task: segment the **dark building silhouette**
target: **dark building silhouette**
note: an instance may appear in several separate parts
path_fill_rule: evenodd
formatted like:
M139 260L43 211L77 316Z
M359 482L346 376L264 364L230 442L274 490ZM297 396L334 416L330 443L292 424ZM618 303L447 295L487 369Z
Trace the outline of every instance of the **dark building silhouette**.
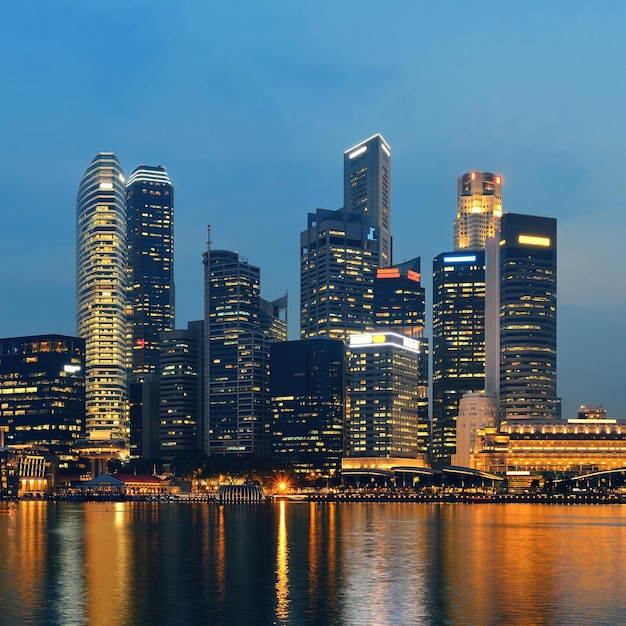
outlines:
M344 436L346 401L346 351L342 341L321 337L304 340L275 343L270 352L272 414L271 445L272 455L281 461L292 466L295 472L322 477L331 477L340 469L344 446Z

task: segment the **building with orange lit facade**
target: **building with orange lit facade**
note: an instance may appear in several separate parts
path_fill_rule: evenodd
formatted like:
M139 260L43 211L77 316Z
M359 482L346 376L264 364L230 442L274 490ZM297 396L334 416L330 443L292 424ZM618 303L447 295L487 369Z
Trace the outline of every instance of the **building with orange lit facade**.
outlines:
M470 456L470 466L475 469L499 475L529 473L533 476L574 476L590 472L603 471L626 467L626 420L607 419L605 414L598 417L580 412L578 417L573 419L511 419L502 423L499 429L486 429L478 433L478 450Z
M457 215L454 224L454 250L484 250L487 238L497 236L502 214L502 176L488 172L474 171L460 176L458 180Z

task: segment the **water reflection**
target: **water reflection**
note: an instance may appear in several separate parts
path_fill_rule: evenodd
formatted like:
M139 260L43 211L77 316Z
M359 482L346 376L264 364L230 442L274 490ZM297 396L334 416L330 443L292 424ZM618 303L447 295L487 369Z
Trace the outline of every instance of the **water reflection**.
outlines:
M0 623L104 626L110 624L346 624L503 624L518 625L620 624L625 606L620 585L626 574L626 506L469 505L457 504L366 503L342 504L289 503L219 506L200 504L181 505L149 503L79 504L27 502L0 505Z

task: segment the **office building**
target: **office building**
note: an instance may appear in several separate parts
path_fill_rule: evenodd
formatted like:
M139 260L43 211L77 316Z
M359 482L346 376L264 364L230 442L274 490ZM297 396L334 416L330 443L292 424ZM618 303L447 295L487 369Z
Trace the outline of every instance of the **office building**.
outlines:
M484 390L485 381L485 251L442 253L433 260L433 353L432 462L437 465L449 465L456 450L456 422L461 398L465 394Z
M272 343L286 336L286 322L273 318L272 311L281 312L281 306L264 303L260 296L260 268L251 265L235 252L210 249L210 243L203 257L204 268L205 336L205 425L204 448L207 454L252 454L269 455L270 403L269 380L269 351Z
M141 374L157 372L160 347L159 333L173 329L175 316L174 259L174 190L164 167L142 166L136 168L130 175L126 186L127 208L127 231L129 276L128 285L128 305L130 312L129 322L131 338L132 372L136 380Z
M69 458L75 456L73 449L83 434L85 411L85 341L79 338L54 334L0 339L0 428L5 434L5 444L13 446L42 446L58 456L62 468L67 465Z
M128 423L126 362L127 356L127 284L126 280L127 254L126 186L122 169L115 155L109 152L102 152L97 155L88 167L80 183L77 200L76 243L76 305L77 335L85 340L85 355L86 435L89 440L107 441L122 451L128 451L129 430Z
M379 240L377 267L386 267L392 263L391 214L391 151L389 145L379 133L354 146L344 153L344 207L349 214L363 215L377 231Z
M360 333L373 329L373 284L378 263L379 242L376 228L372 227L363 210L350 212L345 209L334 211L319 209L308 215L308 228L301 233L300 241L301 317L300 338L305 339L321 335L346 341L350 334Z
M501 419L506 420L517 417L536 418L560 418L560 400L556 394L557 372L556 336L557 274L556 220L552 218L507 213L502 216L499 252L500 280L500 374L499 378L501 411Z
M427 442L420 440L420 421L418 397L420 340L389 332L376 332L350 336L348 367L349 412L347 430L346 454L351 457L373 457L421 459Z
M159 455L159 398L158 379L160 346L159 341L160 333L174 329L175 304L173 243L174 245L174 189L163 166L156 167L140 165L129 176L126 189L127 208L128 275L127 279L128 301L129 396L130 454L133 458L149 458Z
M418 360L418 386L415 390L419 416L419 440L424 447L419 453L428 454L430 431L428 388L429 380L429 349L428 340L424 338L424 329L426 317L425 290L421 285L421 262L419 257L398 264L377 270L374 285L374 324L376 331L393 332L414 339L419 339L420 350Z
M170 461L180 454L188 454L196 450L202 449L204 356L203 349L204 322L200 321L188 322L187 329L165 331L160 335L159 430L156 434L160 447L160 457Z
M497 395L483 392L464 394L460 400L456 425L456 452L452 457L453 466L470 467L470 456L478 451L478 445L479 433L487 429L494 429L498 427L499 406Z
M273 456L283 464L291 466L296 473L305 474L310 477L332 478L340 468L343 454L346 401L346 351L342 341L321 337L304 340L274 343L270 352L272 421L271 436L271 451Z
M502 214L502 176L486 172L474 171L465 174L458 178L457 215L454 221L454 250L484 250L486 239L497 235Z

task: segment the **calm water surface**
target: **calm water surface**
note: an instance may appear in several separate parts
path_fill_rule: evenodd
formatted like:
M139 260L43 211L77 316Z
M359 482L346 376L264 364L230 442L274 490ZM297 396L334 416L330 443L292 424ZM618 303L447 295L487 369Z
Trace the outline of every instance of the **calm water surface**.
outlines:
M287 503L218 506L209 504L19 502L0 505L0 625L170 625L199 624L512 625L626 624L626 506L569 506L509 504L343 503L339 504Z

